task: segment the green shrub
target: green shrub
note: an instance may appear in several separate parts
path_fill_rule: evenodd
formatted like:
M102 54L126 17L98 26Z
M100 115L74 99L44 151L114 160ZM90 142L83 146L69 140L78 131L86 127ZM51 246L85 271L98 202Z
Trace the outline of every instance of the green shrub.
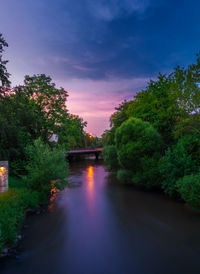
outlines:
M65 150L61 147L57 147L50 149L48 145L44 144L40 139L34 140L34 145L28 146L26 150L26 154L28 159L28 163L26 167L27 172L29 176L23 177L27 185L27 187L40 192L49 193L51 188L51 180L59 180L63 182L58 184L58 186L65 185L67 181L63 180L67 177L68 170L68 166L66 160L66 155Z
M158 168L157 170L157 165L160 158L161 142L161 138L157 131L147 122L143 122L141 119L131 118L123 123L116 131L115 137L116 145L118 152L118 158L120 166L124 169L131 171L133 175L133 180L136 184L148 187L154 186L158 186L160 183L159 177L160 179Z
M158 162L160 158L160 154L159 153L155 153L150 159L148 156L145 156L141 157L140 162L140 166L141 164L140 170L133 175L132 180L134 184L142 186L148 188L148 189L153 188L160 188L161 186L161 178L158 167Z
M178 192L179 192L182 199L188 204L194 208L200 210L200 173L196 174L193 174L184 176L183 178L178 180L176 184L177 186Z
M186 150L181 142L180 142L173 148L175 149L168 149L164 157L162 157L159 163L159 168L162 175L162 187L165 193L172 197L177 195L177 191L176 182L179 178L181 178L185 175L187 175L197 171L197 168L194 161L193 161L191 156L187 154Z
M9 177L9 189L18 188L26 188L26 184L24 180L17 177Z
M119 169L121 170L118 170L117 175L118 180L125 183L130 183L132 180L132 176L133 176L131 171L123 169Z
M118 161L117 154L117 150L115 146L113 145L107 145L109 146L105 146L103 150L103 156L104 160L108 165L111 169L115 169L119 166Z
M16 241L17 236L18 232L22 225L25 217L25 213L29 210L38 207L38 202L39 196L37 192L26 189L13 189L0 194L0 249L5 246L13 245Z
M187 135L186 135L180 138L178 142L180 144L183 146L188 155L190 155L192 160L199 166L200 164L200 134L198 133L199 134L195 133L197 134Z

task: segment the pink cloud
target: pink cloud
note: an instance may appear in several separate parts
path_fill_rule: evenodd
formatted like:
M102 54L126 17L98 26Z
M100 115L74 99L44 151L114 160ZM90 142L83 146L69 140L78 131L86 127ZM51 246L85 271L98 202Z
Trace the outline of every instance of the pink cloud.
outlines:
M88 122L86 130L88 132L90 132L97 136L101 136L105 129L109 129L109 119L111 115L115 110L115 107L119 105L124 99L128 100L133 98L137 91L144 87L149 79L143 78L136 79L111 79L106 81L104 80L93 80L73 79L69 81L58 83L62 86L67 90L69 94L67 106L70 112L78 115Z
M90 71L88 72L92 71L96 71L96 69L90 68L85 67L77 65L73 65L73 69L74 68L78 70L85 71Z

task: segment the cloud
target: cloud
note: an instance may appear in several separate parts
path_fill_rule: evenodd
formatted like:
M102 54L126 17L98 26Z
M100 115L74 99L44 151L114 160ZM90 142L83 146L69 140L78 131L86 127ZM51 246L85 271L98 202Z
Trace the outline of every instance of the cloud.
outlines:
M72 112L82 115L89 121L88 127L100 123L99 130L104 126L109 124L108 117L110 112L114 111L114 107L124 99L130 99L139 90L144 87L149 78L153 78L160 72L168 73L177 65L184 65L191 64L195 58L195 54L199 49L200 41L199 30L196 26L200 24L199 10L200 4L199 0L188 1L184 0L182 4L177 0L78 0L74 1L68 0L1 0L1 13L0 20L1 30L10 46L5 53L8 60L8 70L12 75L13 84L22 83L24 74L34 74L44 73L51 76L53 81L69 90L69 106Z
M147 85L149 78L125 79L121 79L113 78L108 80L103 80L75 79L68 80L62 81L56 81L59 86L63 86L68 92L69 94L67 106L71 113L75 113L84 118L84 120L88 121L87 131L96 134L100 136L106 128L109 129L109 118L116 108L122 101L127 100L133 99L136 93Z
M149 5L150 4L148 0L106 0L108 1L102 0L97 1L91 0L87 0L88 6L91 14L98 19L106 21L112 21L112 20L117 18L122 17L129 15L134 12L140 13L144 12Z
M78 65L73 65L73 69L74 68L81 71L88 72L92 71L96 71L96 69L92 68L85 67Z

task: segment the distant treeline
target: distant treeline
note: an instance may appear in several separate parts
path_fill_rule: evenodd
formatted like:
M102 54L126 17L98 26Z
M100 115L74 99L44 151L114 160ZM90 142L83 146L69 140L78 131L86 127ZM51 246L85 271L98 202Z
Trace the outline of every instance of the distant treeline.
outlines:
M173 72L168 75L159 74L157 80L151 80L146 88L137 94L133 100L129 101L124 101L111 116L110 121L111 129L104 132L102 136L102 141L104 145L104 158L111 169L118 169L117 175L119 180L149 189L161 189L167 194L172 197L181 198L194 208L200 209L200 57L198 54L196 62L185 68L177 67Z

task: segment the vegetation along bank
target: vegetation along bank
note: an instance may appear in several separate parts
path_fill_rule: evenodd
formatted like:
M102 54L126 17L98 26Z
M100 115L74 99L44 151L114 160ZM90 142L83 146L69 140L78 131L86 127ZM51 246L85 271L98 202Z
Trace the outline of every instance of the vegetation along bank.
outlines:
M151 80L145 89L137 93L134 100L121 102L122 103L111 116L110 121L111 129L104 132L102 136L102 141L104 145L104 158L110 168L117 171L118 179L123 182L133 184L143 188L162 190L166 194L172 197L184 200L189 205L196 209L200 210L200 82L200 56L197 55L196 63L190 65L186 68L176 67L173 72L168 75L159 74L157 80Z

